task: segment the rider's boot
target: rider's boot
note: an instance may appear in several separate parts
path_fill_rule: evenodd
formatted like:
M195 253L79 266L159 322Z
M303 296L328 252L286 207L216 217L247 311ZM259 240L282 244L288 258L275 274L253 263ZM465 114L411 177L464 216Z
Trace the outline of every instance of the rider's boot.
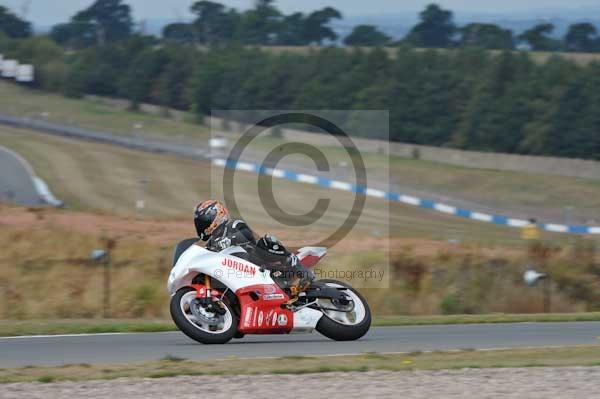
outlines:
M292 281L289 287L290 293L290 300L288 301L288 305L294 302L298 299L299 294L307 290L315 279L315 275L312 271L296 261L292 267L293 277Z

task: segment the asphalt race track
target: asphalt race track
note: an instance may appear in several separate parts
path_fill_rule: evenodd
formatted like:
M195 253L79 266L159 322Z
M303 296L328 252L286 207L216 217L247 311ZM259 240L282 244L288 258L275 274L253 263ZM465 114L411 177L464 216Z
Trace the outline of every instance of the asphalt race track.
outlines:
M575 322L571 323L530 323L387 327L374 328L361 340L353 342L337 342L329 340L317 333L301 335L289 335L249 336L225 345L201 345L178 332L155 333L105 334L0 338L0 368L34 365L53 365L87 363L117 363L156 360L168 355L197 360L225 358L230 356L245 357L275 357L295 355L324 355L357 354L368 352L400 352L461 349L490 349L494 348L587 345L598 343L600 332L600 322Z
M28 163L15 153L1 146L0 147L0 201L5 200L19 203L25 205L40 205L40 197L34 185L32 178L33 172Z

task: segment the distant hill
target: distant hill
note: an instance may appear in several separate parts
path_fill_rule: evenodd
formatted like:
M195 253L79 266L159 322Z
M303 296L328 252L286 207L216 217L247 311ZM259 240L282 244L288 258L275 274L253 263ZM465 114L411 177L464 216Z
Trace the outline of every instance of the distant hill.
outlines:
M472 22L493 23L511 30L516 34L518 34L542 22L550 22L556 26L554 36L561 37L565 34L571 24L581 22L589 22L593 24L600 30L600 17L596 18L571 18L567 16L527 17L518 17L486 15L467 17L461 17L460 15L455 19L459 25L465 25ZM349 16L332 24L333 28L340 37L345 37L353 30L354 26L362 24L375 25L382 31L395 39L400 39L406 35L417 22L417 16L404 14L394 15L386 15L358 16ZM150 19L145 21L145 33L160 36L164 26L176 21L172 19ZM596 15L600 15L600 10Z
M543 10L525 14L472 14L459 12L455 12L455 20L458 25L465 25L473 22L490 23L497 24L518 34L542 22L549 22L555 25L554 36L563 37L572 23L589 22L593 24L600 30L600 6L586 11ZM338 34L344 36L351 32L354 26L361 24L375 25L386 34L396 39L402 38L412 27L418 23L418 12L413 13L389 14L362 16L347 16L341 21L336 21L333 26Z

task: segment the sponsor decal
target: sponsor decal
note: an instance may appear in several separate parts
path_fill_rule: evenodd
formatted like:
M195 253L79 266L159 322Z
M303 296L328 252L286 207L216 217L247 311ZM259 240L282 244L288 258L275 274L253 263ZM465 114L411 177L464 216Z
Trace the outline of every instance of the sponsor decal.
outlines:
M271 322L271 320L273 320L275 310L269 310L269 311L265 317L265 326L267 326L268 327Z
M248 308L244 319L244 325L245 327L249 327L251 322L254 308Z
M254 276L256 273L256 269L255 267L242 262L227 258L224 258L221 264L223 266Z
M264 285L263 288L265 293L268 294L272 294L276 292L276 290L274 286L272 285Z
M258 326L261 327L262 327L264 314L263 315L263 311L260 311L258 314Z
M277 319L277 321L280 326L284 326L287 325L288 320L286 315L284 314L280 314Z
M274 294L269 294L263 295L263 299L266 300L283 300L284 298L284 294L278 293Z

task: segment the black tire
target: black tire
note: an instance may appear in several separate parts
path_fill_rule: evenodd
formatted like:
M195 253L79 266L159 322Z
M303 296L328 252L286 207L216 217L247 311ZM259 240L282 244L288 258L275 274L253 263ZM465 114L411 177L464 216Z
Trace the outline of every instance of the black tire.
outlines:
M178 290L175 295L171 298L170 309L171 316L174 322L181 331L186 335L196 341L205 344L225 344L233 338L237 332L238 322L239 318L233 310L232 306L225 299L223 302L230 312L232 319L231 327L227 330L217 334L203 331L191 323L182 312L180 303L182 296L191 291L196 291L190 287L185 287Z
M316 326L316 330L328 338L338 341L350 341L359 339L367 333L371 324L371 313L368 304L362 295L348 284L334 280L318 280L322 283L334 283L340 285L353 292L363 303L365 310L365 317L359 324L353 325L344 325L332 319L324 312L323 315Z
M237 331L235 335L234 336L235 339L239 339L244 338L245 334L241 332Z

